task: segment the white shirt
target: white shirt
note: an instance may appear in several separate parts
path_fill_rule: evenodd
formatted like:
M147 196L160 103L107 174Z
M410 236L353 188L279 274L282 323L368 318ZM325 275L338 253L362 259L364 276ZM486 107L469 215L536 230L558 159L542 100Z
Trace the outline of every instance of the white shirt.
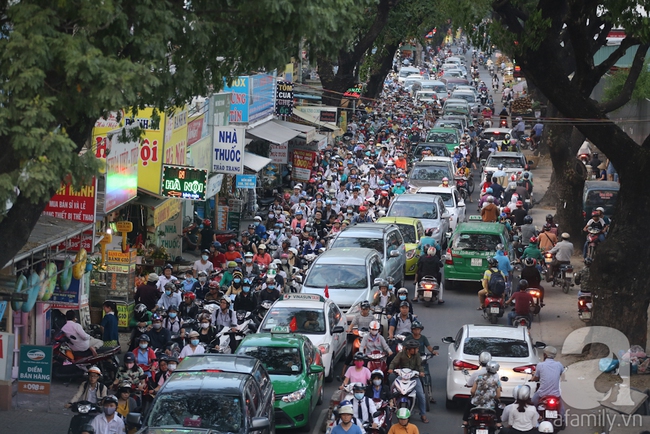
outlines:
M90 336L84 331L82 326L74 321L68 320L61 330L65 333L68 338L70 342L69 344L70 348L74 351L85 351L89 349L90 343Z
M165 309L169 309L173 305L178 308L182 300L180 294L177 292L172 292L172 294L170 295L163 294L158 301L156 305Z
M360 401L355 398L351 400L352 402L352 407L354 412L353 416L365 422L373 422L372 415L377 411L373 400L368 398L364 396L364 398ZM368 400L368 406L365 401L365 400ZM369 407L370 413L367 412Z
M164 292L164 286L169 282L175 282L179 280L174 276L173 275L169 278L168 278L164 275L160 275L157 283L156 286L161 293Z
M123 420L121 419L116 411L111 422L107 421L106 417L103 413L98 415L93 419L92 424L96 434L123 434L125 431L125 426Z
M206 271L209 275L214 269L213 263L211 261L207 261L204 263L200 259L196 261L195 261L193 266L193 270L196 270L197 273L201 271Z
M537 422L539 417L536 407L532 405L526 405L525 412L518 412L518 406L512 409L509 414L508 421L509 425L516 430L525 432L531 430L537 426Z
M195 355L204 354L205 352L205 348L201 345L197 345L195 349L193 351L190 345L189 344L184 346L179 355L179 358L183 358L192 355L197 354Z

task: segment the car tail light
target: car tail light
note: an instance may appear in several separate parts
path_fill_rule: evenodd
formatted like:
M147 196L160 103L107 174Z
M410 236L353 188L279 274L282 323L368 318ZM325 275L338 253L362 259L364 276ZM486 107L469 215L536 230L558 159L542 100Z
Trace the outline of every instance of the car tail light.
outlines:
M458 371L459 370L467 369L468 370L475 370L479 369L479 366L471 363L460 360L454 360L453 363L453 369Z
M527 369L528 370L531 370L533 373L536 369L536 365L534 364L530 364L532 365L526 365L513 368L513 371L519 373L525 373Z
M452 256L451 249L448 248L445 255L445 264L449 265L453 265L453 260Z
M224 371L217 369L206 369L208 370L204 370L204 372L211 373L220 373Z

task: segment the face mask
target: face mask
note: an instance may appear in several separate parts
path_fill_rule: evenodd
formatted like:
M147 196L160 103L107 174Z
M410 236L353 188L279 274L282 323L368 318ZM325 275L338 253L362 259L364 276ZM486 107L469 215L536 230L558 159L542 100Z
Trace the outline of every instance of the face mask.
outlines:
M206 255L202 255L202 259L205 261L206 261L208 260L208 256Z
M394 289L394 285L390 284L389 284L388 288L389 290L393 290Z
M233 279L233 282L236 283L240 283L241 281L241 279L240 278L237 278Z
M132 369L134 367L134 363L126 363L125 365L127 369Z
M355 393L354 396L357 400L359 400L363 399L364 395L363 393Z
M405 295L401 295L400 294L399 299L402 301L406 300L407 297Z
M260 223L256 221L254 224L255 226L259 226Z
M246 257L245 262L250 264L251 262L252 264L252 258L247 258Z
M109 416L114 414L116 410L116 407L111 406L109 407L103 407L104 414Z
M177 317L177 314L175 313L169 313L168 316L173 319Z
M171 290L165 290L165 294L168 296L172 295L171 294Z
M201 323L201 327L204 329L207 329L208 328L210 324L208 323Z
M374 385L378 386L382 384L382 380L380 379L376 379L372 381Z
M243 287L243 292L248 293L250 291L250 287L246 286Z
M282 259L281 262L283 265L286 264L287 264L287 259Z
M175 364L169 364L168 366L168 370L170 371L174 371L176 369L177 365Z
M274 229L274 233L278 234L279 232L280 234L280 230L278 229Z
M401 183L396 183L397 188L398 187L401 186Z
M377 335L379 331L377 330L372 330L370 331L371 335L375 336Z
M267 289L272 290L276 289L275 288L275 285L269 285L268 284Z
M199 279L198 279L201 283L205 283L207 279L206 277L199 277Z
M199 340L197 339L192 339L191 341L191 345L196 346L199 344Z
M204 225L200 225L199 228L200 230L204 229Z
M152 327L155 329L159 329L163 326L162 325L161 323L155 323L151 325L153 326Z
M142 349L146 349L148 347L148 343L140 343L139 346Z
M362 367L364 362L362 361L355 361L354 364L357 367Z

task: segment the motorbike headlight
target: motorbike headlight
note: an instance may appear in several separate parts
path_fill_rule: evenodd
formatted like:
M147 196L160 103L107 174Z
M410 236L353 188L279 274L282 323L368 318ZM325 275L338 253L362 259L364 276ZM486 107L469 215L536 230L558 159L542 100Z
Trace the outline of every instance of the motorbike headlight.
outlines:
M282 401L288 403L295 402L301 400L305 397L306 388L302 388L302 389L282 397Z
M86 414L90 411L92 406L89 404L85 404L83 405L78 405L77 407L78 413L82 414Z

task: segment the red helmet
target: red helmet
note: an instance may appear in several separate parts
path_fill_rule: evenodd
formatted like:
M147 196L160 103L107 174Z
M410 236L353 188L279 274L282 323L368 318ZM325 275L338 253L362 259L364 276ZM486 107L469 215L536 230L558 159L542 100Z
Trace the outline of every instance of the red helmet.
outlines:
M596 216L600 216L600 212L596 210L592 211L591 215L592 217Z
M511 209L509 207L505 207L503 210L504 213L509 214L511 213Z
M284 199L288 201L289 200L290 200L291 195L289 193L285 193L284 195Z
M239 242L238 241L235 245L237 249L241 248L242 246L243 245Z
M204 218L203 223L206 226L210 226L211 224L211 220L207 219L205 219Z
M520 200L516 202L516 206L519 207L523 207L523 202Z
M211 288L219 288L219 282L212 280L214 281L210 281L209 286Z
M367 211L367 207L362 205L359 207L359 211L362 212L363 212Z
M388 191L384 190L382 190L381 193L382 196L387 197L389 195Z
M189 298L192 302L193 301L196 299L196 295L192 292L186 292L184 295L185 298Z
M311 178L309 179L309 183L310 183L312 184L316 182L315 178Z
M530 242L533 243L537 243L538 239L537 237L533 236L530 238Z

